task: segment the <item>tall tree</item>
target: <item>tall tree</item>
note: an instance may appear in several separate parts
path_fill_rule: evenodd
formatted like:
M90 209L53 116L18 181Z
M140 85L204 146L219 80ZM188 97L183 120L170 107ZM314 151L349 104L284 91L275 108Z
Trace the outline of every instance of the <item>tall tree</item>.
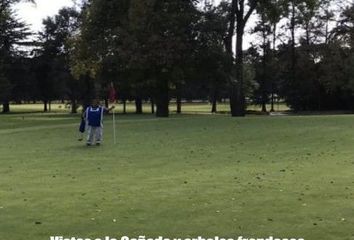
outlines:
M246 103L245 99L244 86L244 74L243 63L244 59L243 48L245 28L252 14L261 0L232 0L230 8L229 17L229 27L228 34L225 41L226 47L230 57L231 66L233 66L234 59L233 56L233 47L232 40L235 34L235 27L236 29L236 58L235 62L236 72L234 77L231 77L230 86L230 102L231 112L232 116L245 116ZM230 69L232 72L232 67Z
M72 50L70 55L71 71L76 79L84 79L86 92L84 101L84 105L88 104L90 99L104 95L104 90L113 82L121 87L119 92L119 96L123 97L125 101L129 94L124 91L130 89L127 85L122 83L126 76L123 72L126 68L126 62L121 61L125 56L120 51L123 39L128 37L125 29L127 28L130 3L130 0L119 0L115 1L99 0L92 0L85 3L82 8L82 22L78 33L72 42Z
M262 86L267 86L268 84L264 84L266 80L269 84L270 98L271 102L271 107L270 111L273 112L274 110L274 96L276 91L276 87L278 78L278 72L275 66L277 61L276 56L277 46L278 30L278 26L281 19L285 13L282 4L284 0L268 0L270 1L265 1L257 7L257 12L260 17L259 23L255 30L257 30L261 35L262 41L263 61L262 65L263 69L263 76L267 78L263 80ZM262 110L266 110L264 104L265 101L268 96L265 96L265 87L262 91ZM271 40L270 39L270 34L272 35ZM271 42L271 48L269 45Z
M28 29L25 24L17 19L14 12L12 8L13 4L21 1L19 0L0 0L0 90L0 100L3 106L2 112L6 113L10 111L10 107L9 103L10 99L12 86L10 76L9 78L9 73L11 70L13 58L16 55L20 54L15 44L19 45L29 34Z
M227 9L223 3L218 6L214 6L211 4L206 4L203 12L199 26L197 57L196 62L193 66L196 73L194 78L199 79L200 80L199 85L207 89L209 93L209 99L212 105L211 113L217 113L217 102L221 97L222 94L225 90L227 82L227 75L225 74L227 71L229 57L226 51L225 52L224 40L227 35Z
M167 117L169 114L169 101L171 88L179 89L181 83L183 83L185 74L184 70L194 55L194 44L197 34L195 27L199 18L199 13L196 8L195 1L191 0L185 1L170 0L168 1L153 1L148 4L141 1L132 1L132 5L130 18L131 22L129 32L135 44L134 49L130 48L133 58L128 62L133 66L143 69L146 74L148 72L150 83L153 87L154 91L153 95L157 106L156 116L161 117Z
M41 48L37 52L37 56L35 59L37 63L37 77L39 84L40 96L44 103L44 111L48 111L48 104L52 100L59 98L63 99L68 95L72 103L72 112L76 112L77 106L76 102L78 97L78 87L70 73L69 59L70 43L71 38L75 35L78 28L78 20L79 14L75 9L69 8L64 8L59 11L57 15L53 17L49 17L43 21L44 27L44 31L40 33Z
M115 67L119 79L123 76L129 77L119 81L129 81L137 102L137 110L140 110L143 89L149 89L149 95L152 95L157 106L156 116L166 118L169 114L169 106L170 90L178 88L179 84L184 79L176 79L173 73L181 72L177 69L184 69L189 59L194 56L193 43L196 38L195 26L197 22L199 13L196 8L194 0L182 1L173 0L163 1L148 1L126 0L112 1L92 0L87 8L80 36L77 41L76 61L74 68L75 72L89 72L104 89L106 79L98 79L99 76L108 76L102 72L111 68L104 68L104 63L109 62Z

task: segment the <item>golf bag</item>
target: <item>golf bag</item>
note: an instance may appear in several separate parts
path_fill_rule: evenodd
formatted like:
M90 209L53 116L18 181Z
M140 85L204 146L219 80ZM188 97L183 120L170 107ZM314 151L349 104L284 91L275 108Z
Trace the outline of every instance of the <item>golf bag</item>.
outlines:
M84 118L82 118L81 121L79 128L79 131L82 133L84 133L86 128L86 122Z

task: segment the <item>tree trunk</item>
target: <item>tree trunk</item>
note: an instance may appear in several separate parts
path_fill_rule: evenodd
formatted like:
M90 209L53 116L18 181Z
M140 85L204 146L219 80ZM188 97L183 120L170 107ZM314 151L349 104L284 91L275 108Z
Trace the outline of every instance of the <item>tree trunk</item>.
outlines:
M127 113L126 108L126 99L123 99L123 114L126 114Z
M271 110L269 111L274 112L275 111L274 108L274 96L273 85L272 83L272 87L271 100Z
M291 73L292 81L296 80L295 79L295 75L296 57L296 51L295 46L296 48L295 41L295 32L296 22L295 15L296 13L294 0L292 2L292 8L291 25Z
M169 117L169 92L168 81L165 77L161 77L163 78L158 79L157 88L156 107L157 105L156 116L159 117Z
M49 112L51 112L51 101L48 102L49 108Z
M228 21L229 23L227 36L225 40L225 46L228 57L228 73L230 77L231 80L230 85L230 102L231 112L235 112L234 108L235 96L235 85L233 73L234 62L233 43L232 39L233 39L235 31L236 21L236 16L235 16L237 9L237 0L232 0L231 7L229 14L229 18Z
M228 21L229 21L228 31L227 35L225 39L225 47L230 59L230 63L232 64L234 59L233 55L232 40L234 35L235 29L236 19L235 15L237 7L237 0L232 0L231 7L231 9L229 13L229 17Z
M268 99L267 82L267 53L268 55L267 46L268 48L267 36L265 32L263 30L263 51L262 76L261 84L262 92L262 109L261 111L265 113L266 112L267 112L266 106Z
M276 43L277 29L277 23L273 23L273 49L275 52L276 48Z
M5 100L3 103L3 108L2 113L9 113L10 111L10 105L8 100Z
M182 106L182 100L180 95L178 93L177 99L177 103L176 101L177 105L177 113L180 114L181 114Z
M270 112L274 112L275 111L274 108L274 76L273 76L269 79L271 79L271 108ZM272 57L274 57L274 53L276 52L276 37L277 23L274 23L273 26L273 50Z
M48 101L46 100L44 100L44 112L48 112Z
M154 114L155 114L155 104L153 98L151 98L150 102L151 100L151 113Z
M311 38L310 33L310 27L308 22L304 25L306 26L305 31L306 29L306 42L307 46L309 46L311 41L310 36Z
M262 105L262 110L260 110L264 113L266 113L267 112L266 103L265 104L263 100Z
M212 100L212 108L211 113L217 113L217 99L214 97Z
M236 83L233 83L231 87L231 95L230 99L231 113L233 117L241 117L245 116L245 98L244 93L243 64L243 42L244 28L244 24L240 23L238 23L237 33L236 40ZM237 20L240 21L242 20Z
M74 99L72 99L71 102L71 112L72 114L76 114L77 112L77 101Z
M108 108L109 106L109 102L107 98L104 99L105 105L105 107Z
M218 90L217 92L216 87L214 87L214 88L211 101L212 105L211 113L216 113L217 111L217 99L218 93L217 95Z
M329 33L330 35L329 26L329 19L327 18L325 30L325 45L326 47L329 41Z
M141 97L136 97L135 101L136 109L136 114L142 114L143 112L142 101Z

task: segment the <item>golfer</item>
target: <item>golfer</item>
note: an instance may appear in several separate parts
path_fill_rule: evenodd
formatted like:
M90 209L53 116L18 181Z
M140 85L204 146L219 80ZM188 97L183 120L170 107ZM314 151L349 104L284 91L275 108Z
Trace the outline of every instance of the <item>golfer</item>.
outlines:
M91 106L87 107L84 113L85 121L86 119L87 129L87 146L91 146L91 145L95 144L98 146L101 144L103 135L103 114L110 111L115 108L114 107L113 105L111 108L106 108L102 106L100 106L100 101L97 99L93 100L93 101Z

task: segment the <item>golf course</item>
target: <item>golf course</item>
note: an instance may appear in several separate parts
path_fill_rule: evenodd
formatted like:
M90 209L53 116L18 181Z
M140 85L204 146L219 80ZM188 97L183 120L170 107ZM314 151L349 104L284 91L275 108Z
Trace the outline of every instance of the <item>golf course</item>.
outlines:
M0 240L354 240L354 0L62 0L0 0Z
M354 239L354 200L354 115L290 116L260 116L250 115L243 118L232 118L228 115L192 114L172 114L170 118L157 119L151 115L117 114L116 119L117 145L113 143L111 115L106 115L104 123L104 141L102 146L85 147L85 142L77 141L80 117L59 111L55 113L17 113L0 116L0 240L43 240L53 236L82 236L94 238L107 236L186 237L206 236L235 237L239 235L253 237L293 237L314 240Z

